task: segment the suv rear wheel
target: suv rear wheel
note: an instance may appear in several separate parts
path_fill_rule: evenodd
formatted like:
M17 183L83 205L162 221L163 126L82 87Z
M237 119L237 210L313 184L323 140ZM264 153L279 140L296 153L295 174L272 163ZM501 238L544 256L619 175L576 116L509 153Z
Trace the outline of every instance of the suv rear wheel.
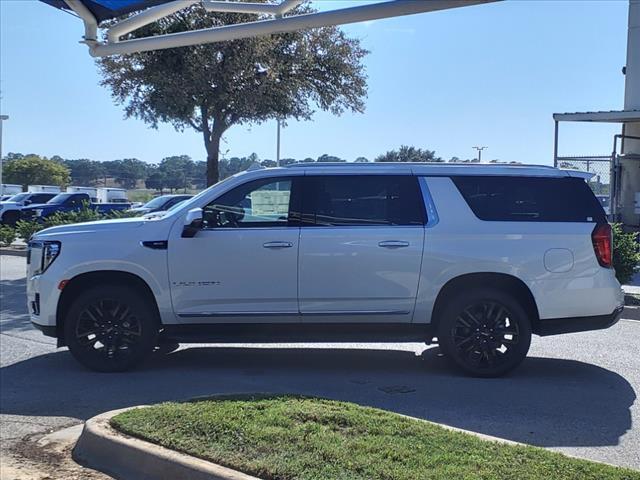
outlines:
M65 340L74 358L89 369L102 372L116 372L128 370L140 363L153 349L157 343L158 331L158 322L155 314L143 297L133 289L119 286L105 286L90 289L80 294L71 306L65 319L64 326Z
M518 301L509 294L499 290L482 288L460 294L449 299L439 317L438 340L442 351L451 362L469 374L481 377L494 377L502 375L519 365L525 358L529 349L532 335L530 319Z

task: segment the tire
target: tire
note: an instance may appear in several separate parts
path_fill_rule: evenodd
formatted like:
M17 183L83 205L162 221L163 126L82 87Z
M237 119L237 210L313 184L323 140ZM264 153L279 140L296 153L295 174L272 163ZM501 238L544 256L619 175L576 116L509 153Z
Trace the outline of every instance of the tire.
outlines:
M526 358L531 342L531 321L519 302L511 295L500 290L485 288L480 288L454 296L447 301L438 318L438 340L442 351L449 362L470 375L480 377L497 377L505 374L515 368Z
M11 226L15 226L20 216L19 212L15 211L6 211L2 217L2 222L0 223Z
M120 372L132 369L143 361L152 351L157 344L159 322L154 311L142 295L134 289L121 286L107 285L93 288L80 294L70 307L64 321L64 334L66 342L73 356L79 363L92 370L102 372Z

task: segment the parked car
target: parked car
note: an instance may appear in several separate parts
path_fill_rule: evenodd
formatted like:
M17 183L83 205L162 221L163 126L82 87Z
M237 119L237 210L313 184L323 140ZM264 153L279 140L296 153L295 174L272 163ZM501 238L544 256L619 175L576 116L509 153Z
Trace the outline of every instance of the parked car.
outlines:
M116 210L127 210L130 205L123 203L93 203L89 194L85 193L60 193L45 203L37 204L32 204L21 209L21 217L25 219L31 219L36 218L43 219L52 214L58 212L63 212L76 211L81 210L85 204L90 208L102 213L107 213Z
M84 366L99 371L123 371L135 366L160 344L166 351L188 342L376 341L437 343L450 362L469 374L489 377L505 374L524 360L534 333L542 336L606 328L617 322L623 307L623 294L613 272L611 228L600 204L580 174L535 166L416 164L377 164L304 164L240 173L215 185L162 216L60 226L37 232L29 245L27 303L33 323L47 335L55 337Z
M46 202L57 195L54 193L44 193L24 192L11 196L8 200L0 202L0 223L3 224L14 225L17 221L21 219L21 211L23 207L33 204L37 204Z
M164 195L156 197L145 204L143 206L131 208L131 211L141 214L145 214L163 211L166 211L183 201L190 199L193 195L180 195L176 194L174 195Z

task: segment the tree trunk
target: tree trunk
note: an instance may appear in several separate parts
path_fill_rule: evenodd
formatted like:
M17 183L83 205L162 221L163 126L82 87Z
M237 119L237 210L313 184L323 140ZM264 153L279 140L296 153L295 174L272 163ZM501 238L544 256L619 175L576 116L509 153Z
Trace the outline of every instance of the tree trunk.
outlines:
M222 134L215 131L211 135L210 141L206 144L207 154L207 187L211 186L219 181L219 151Z

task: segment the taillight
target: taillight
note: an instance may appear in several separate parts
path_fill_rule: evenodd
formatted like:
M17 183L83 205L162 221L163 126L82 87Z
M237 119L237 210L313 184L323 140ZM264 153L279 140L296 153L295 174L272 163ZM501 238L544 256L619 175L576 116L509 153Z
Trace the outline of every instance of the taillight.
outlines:
M607 223L603 224L598 224L593 231L592 235L592 240L595 254L599 264L603 267L608 268L612 268L612 231L611 226Z

